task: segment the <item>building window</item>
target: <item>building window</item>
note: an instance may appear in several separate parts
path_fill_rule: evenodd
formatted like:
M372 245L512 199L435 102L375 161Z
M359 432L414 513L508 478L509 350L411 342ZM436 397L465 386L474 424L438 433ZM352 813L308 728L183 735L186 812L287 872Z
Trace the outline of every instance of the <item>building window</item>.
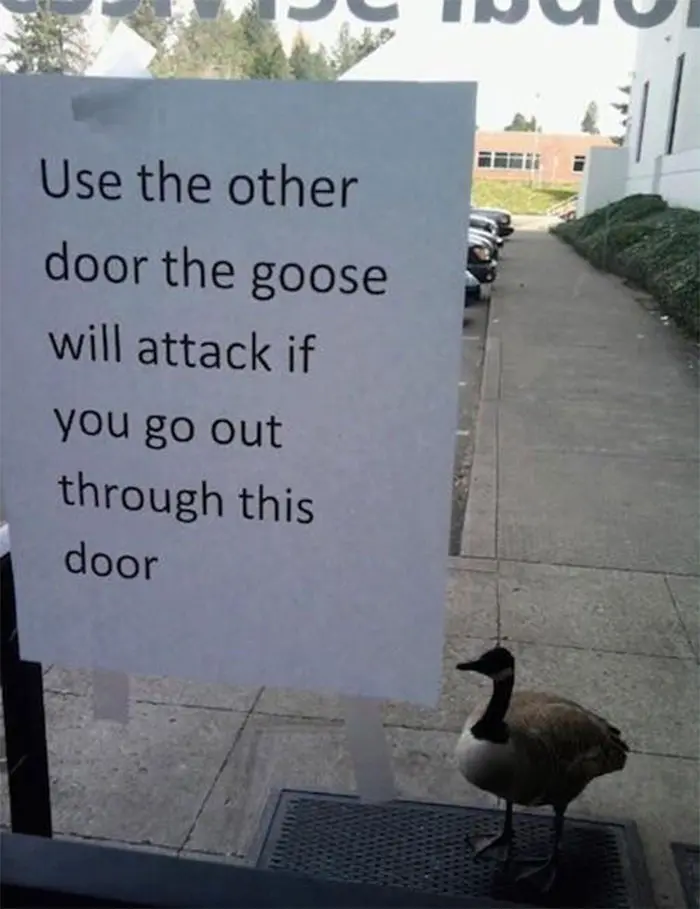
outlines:
M582 173L585 168L585 163L586 159L585 155L576 155L573 159L573 163L572 168L573 172L578 173Z
M650 86L650 82L647 80L644 84L643 88L641 106L640 119L637 143L636 152L636 163L641 160L643 144L646 116Z
M680 96L681 91L685 59L685 54L681 54L677 59L674 80L666 149L666 154L672 154L674 149L674 145Z
M479 151L477 161L477 167L482 168L492 168L506 170L539 170L540 166L540 154L534 155L529 153Z

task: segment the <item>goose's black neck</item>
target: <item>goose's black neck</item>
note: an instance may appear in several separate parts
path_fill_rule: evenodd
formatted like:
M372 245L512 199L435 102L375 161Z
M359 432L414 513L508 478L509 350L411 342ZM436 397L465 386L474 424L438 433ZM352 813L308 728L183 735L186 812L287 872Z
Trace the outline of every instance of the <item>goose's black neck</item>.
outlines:
M512 670L494 679L491 697L482 716L471 729L471 733L475 738L496 743L504 743L508 741L509 733L505 718L506 713L510 704L514 683L514 674Z

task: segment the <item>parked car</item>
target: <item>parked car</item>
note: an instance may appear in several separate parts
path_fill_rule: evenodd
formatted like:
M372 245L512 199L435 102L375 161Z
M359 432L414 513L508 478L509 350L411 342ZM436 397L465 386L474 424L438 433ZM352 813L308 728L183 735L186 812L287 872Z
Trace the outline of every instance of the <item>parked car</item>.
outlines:
M470 214L470 228L481 230L491 235L496 239L498 245L501 246L504 242L502 237L500 236L497 222L491 218L480 215Z
M480 300L482 296L481 289L481 284L477 278L473 275L469 269L465 269L465 280L464 305L467 306L470 301L476 301Z
M497 241L498 239L488 232L470 226L468 230L471 236L482 241L491 251L493 258L498 259L500 254L500 247Z
M493 245L484 237L476 234L470 230L468 234L468 247L466 267L480 283L490 283L495 280L497 271L497 261L493 254Z
M476 216L489 218L493 220L497 223L500 236L505 237L511 236L515 230L512 224L512 216L510 212L506 210L489 208L472 207L471 214Z
M500 256L500 246L503 244L503 240L484 230L478 229L470 226L469 231L471 235L482 240L490 248L493 258L498 260Z
M470 217L469 229L482 231L492 238L499 249L504 245L504 238L500 236L498 225L493 219L471 214Z

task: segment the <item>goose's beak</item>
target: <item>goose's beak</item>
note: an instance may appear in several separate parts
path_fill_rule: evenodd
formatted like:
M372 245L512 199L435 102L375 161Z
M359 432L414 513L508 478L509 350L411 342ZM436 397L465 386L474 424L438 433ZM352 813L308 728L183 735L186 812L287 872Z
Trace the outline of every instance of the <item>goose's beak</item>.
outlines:
M480 661L476 660L477 661L471 661L461 662L456 665L456 669L459 671L472 671L481 672Z

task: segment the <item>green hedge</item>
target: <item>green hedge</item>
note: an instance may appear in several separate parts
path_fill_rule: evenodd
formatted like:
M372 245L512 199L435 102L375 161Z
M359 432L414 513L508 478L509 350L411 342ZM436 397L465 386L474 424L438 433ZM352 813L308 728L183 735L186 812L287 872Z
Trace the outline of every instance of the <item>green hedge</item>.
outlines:
M560 223L551 231L573 247L596 267L625 277L652 294L662 308L684 332L700 341L700 212L669 207L660 196L653 195L635 195L600 209L583 218Z

